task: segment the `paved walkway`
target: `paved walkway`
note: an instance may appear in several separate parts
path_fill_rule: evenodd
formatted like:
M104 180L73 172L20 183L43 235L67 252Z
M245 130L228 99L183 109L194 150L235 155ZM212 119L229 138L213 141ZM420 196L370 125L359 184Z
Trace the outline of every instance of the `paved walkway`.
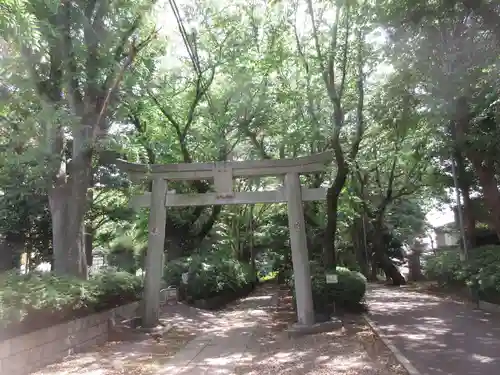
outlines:
M352 324L347 329L290 339L284 331L294 314L285 300L291 302L289 297L284 297L275 285L267 285L258 288L253 294L233 306L232 310L224 309L211 321L213 325L210 332L206 330L164 365L155 375L392 375L401 374L388 358L381 358L385 353L379 352L374 359L368 353L360 336L365 333ZM278 298L281 302L277 309Z
M402 288L371 286L367 296L370 311L369 316L381 330L384 336L390 340L422 375L487 375L500 374L500 314L491 314L473 309L470 305Z
M266 322L270 314L276 309L277 295L274 289L264 288L244 299L233 308L226 309L219 314L216 319L212 319L213 329L196 338L169 361L157 375L205 375L234 374L236 368L245 360L245 356L253 336L259 328L260 324Z

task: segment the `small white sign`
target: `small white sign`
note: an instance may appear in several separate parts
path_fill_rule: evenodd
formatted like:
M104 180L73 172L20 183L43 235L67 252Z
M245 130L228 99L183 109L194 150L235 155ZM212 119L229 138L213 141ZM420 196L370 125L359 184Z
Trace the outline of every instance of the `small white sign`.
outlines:
M189 273L185 272L187 273L182 273L182 280L183 284L188 284L189 278Z
M338 278L337 274L326 274L326 283L329 284L334 284L338 283Z
M177 299L177 289L175 288L167 288L166 291L166 299L168 300Z

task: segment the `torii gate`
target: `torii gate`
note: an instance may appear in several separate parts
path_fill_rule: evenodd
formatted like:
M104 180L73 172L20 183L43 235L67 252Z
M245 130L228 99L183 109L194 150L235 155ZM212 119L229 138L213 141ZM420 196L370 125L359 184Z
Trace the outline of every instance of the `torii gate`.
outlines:
M148 246L145 265L144 306L142 323L145 328L151 328L157 325L159 317L161 280L164 268L163 259L166 217L166 207L224 205L233 204L279 203L287 202L288 218L297 307L298 323L304 326L315 324L312 298L311 279L302 202L326 199L326 190L322 188L302 188L298 175L325 171L327 163L332 159L332 154L327 152L310 156L292 159L248 161L229 161L209 163L187 163L158 165L136 164L117 159L116 164L119 169L128 173L130 179L134 182L152 179L152 191L132 198L130 205L135 208L150 207ZM284 176L284 185L275 191L233 192L233 178L238 177L262 177L265 176ZM213 180L215 191L203 194L175 194L175 191L168 191L167 180Z

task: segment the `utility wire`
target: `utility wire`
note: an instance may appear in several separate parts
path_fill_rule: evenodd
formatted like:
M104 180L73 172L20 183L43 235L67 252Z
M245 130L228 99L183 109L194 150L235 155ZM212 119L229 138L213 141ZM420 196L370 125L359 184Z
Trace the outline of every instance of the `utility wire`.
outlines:
M202 83L202 84L206 84L203 75L199 61L199 57L197 51L193 45L194 41L190 41L183 22L177 5L176 0L169 0L169 3L176 19L177 25L187 51L194 68L195 72L198 76ZM214 122L217 123L217 117L215 116L213 103L207 89L204 94L207 101L210 113Z

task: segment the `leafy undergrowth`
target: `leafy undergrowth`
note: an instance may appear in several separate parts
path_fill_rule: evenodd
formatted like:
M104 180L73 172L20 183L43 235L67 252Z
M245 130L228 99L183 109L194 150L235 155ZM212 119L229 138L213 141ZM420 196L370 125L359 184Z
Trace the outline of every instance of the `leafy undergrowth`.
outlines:
M240 291L245 289L256 280L250 265L230 258L225 258L211 254L201 254L181 258L167 263L164 272L164 280L166 284L178 287L180 289L181 297L189 301L203 300L207 300L215 297L228 296L228 300L237 298ZM183 282L183 274L188 277Z
M12 337L48 327L138 300L142 292L142 282L140 278L125 272L120 272L110 269L95 273L89 280L82 280L66 277L61 277L48 273L32 273L25 275L20 275L9 273L0 276L0 328L4 338Z
M494 303L500 303L500 247L496 245L489 245L476 248L470 249L468 253L468 260L464 262L460 260L460 252L458 248L444 249L436 249L434 254L425 257L424 272L428 279L435 281L443 291L449 290L460 291L467 290L467 287L471 287L477 291L477 295L483 300Z

